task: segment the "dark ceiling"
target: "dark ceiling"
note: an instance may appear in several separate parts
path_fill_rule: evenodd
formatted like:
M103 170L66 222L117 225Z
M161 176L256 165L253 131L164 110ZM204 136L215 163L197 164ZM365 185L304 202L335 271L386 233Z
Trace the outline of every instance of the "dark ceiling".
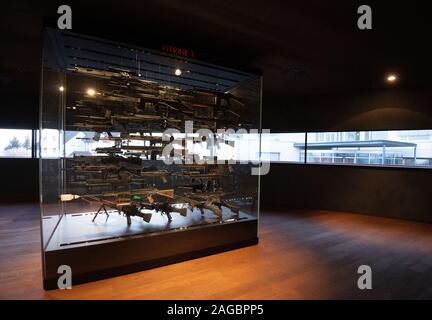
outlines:
M220 0L198 1L181 0L106 1L64 2L71 6L73 11L73 31L107 38L146 47L156 47L160 44L172 44L193 49L235 64L248 65L262 70L264 75L264 94L282 97L295 95L376 90L386 86L383 76L388 72L397 72L401 78L399 86L425 86L430 84L430 64L431 51L428 47L431 37L431 23L428 16L427 1L409 1L399 4L395 1L327 1L252 1L248 0L224 1ZM56 26L57 8L64 1L46 1L41 4L34 1L2 1L1 33L2 51L0 66L0 83L3 88L2 92L37 95L39 82L42 25ZM362 31L357 28L357 6L368 3L373 9L373 30Z

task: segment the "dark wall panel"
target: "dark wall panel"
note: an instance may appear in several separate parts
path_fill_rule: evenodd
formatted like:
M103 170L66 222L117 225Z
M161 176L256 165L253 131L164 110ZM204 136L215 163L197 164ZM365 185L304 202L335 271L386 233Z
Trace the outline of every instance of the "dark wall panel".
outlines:
M34 159L0 159L0 176L1 180L0 187L0 202L4 203L25 202L38 202L38 192L39 188L38 183L38 160Z
M432 128L432 90L422 89L408 89L402 90L392 89L368 93L358 93L338 95L325 95L294 97L289 99L263 95L263 128L270 128L272 132L301 131L320 131L343 130L370 130Z
M269 174L262 177L261 187L262 203L264 209L276 206L282 208L304 208L321 209L354 212L382 216L432 222L432 198L430 194L430 187L432 180L432 170L423 170L355 167L343 166L315 165L272 164Z
M4 94L2 89L0 93L2 97L2 106L4 107L0 116L0 128L21 129L37 129L39 126L39 107L38 92L33 96L26 96L19 92L13 93L8 92Z

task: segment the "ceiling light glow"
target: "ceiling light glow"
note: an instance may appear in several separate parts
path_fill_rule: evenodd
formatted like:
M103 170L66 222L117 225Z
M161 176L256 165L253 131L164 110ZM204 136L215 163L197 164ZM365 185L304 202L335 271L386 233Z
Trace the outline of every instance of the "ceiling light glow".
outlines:
M387 81L390 82L395 82L397 80L397 76L393 74L391 74L387 76Z
M60 86L59 89L60 92L63 92L64 91L64 87L62 86Z
M96 91L94 89L90 88L87 90L87 94L90 96L94 96L96 93Z
M175 75L178 76L179 76L183 73L182 72L180 69L176 69L175 71Z

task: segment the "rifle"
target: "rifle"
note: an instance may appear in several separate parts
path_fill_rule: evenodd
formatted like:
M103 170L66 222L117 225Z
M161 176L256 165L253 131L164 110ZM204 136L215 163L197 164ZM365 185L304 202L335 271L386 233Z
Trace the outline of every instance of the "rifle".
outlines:
M206 209L210 211L220 219L222 219L223 213L221 209L213 206L210 202L206 201L200 201L185 197L179 196L175 196L183 200L189 204L192 210L195 208L199 209L202 215L204 215L204 209Z
M187 213L187 208L177 208L168 202L164 201L166 202L155 202L151 203L141 202L140 205L141 205L140 210L144 209L151 210L167 215L168 221L172 221L172 217L171 214L172 212L176 212L180 214L181 216L186 217Z
M92 220L93 223L100 212L103 210L105 214L109 217L109 215L106 209L107 206L118 211L119 213L123 213L127 220L127 226L131 225L131 217L136 216L141 217L145 222L149 223L153 214L148 213L144 213L133 204L129 202L122 203L118 203L104 199L91 196L81 196L80 198L85 201L89 203L98 203L101 205Z
M205 202L208 206L215 206L220 210L222 210L222 206L226 207L238 215L240 211L240 208L231 204L226 200L221 198L224 196L231 193L186 193L185 196L192 200Z
M142 197L146 196L152 205L153 201L153 195L157 195L172 199L174 198L174 190L172 189L163 190L155 189L136 189L133 194L129 192L119 193L107 193L95 195L86 195L84 196L68 194L62 194L59 199L64 202L79 199L81 199L89 203L97 203L101 205L92 220L94 222L99 213L103 212L109 217L106 207L112 208L125 215L127 220L127 224L131 226L131 217L136 216L141 217L145 222L149 223L153 214L149 213L140 212L144 207L141 202ZM170 212L178 212L184 216L185 216L187 212L183 210L165 205L156 204L154 206L157 212L165 213L170 210L167 215L170 222L171 218ZM106 197L117 197L119 201L114 201L103 198ZM129 196L129 200L121 201L125 196Z

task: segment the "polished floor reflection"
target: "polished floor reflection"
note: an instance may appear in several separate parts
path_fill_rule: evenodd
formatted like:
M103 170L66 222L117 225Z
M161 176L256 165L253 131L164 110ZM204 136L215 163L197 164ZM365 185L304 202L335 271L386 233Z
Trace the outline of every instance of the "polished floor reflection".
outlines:
M432 298L432 225L428 224L329 211L297 211L275 212L263 210L260 223L260 241L258 245L136 273L76 286L71 290L57 290L46 292L42 290L38 207L34 205L0 207L0 230L0 298L35 299L240 299L361 299ZM357 288L357 267L364 264L371 266L373 273L373 289L362 291Z

